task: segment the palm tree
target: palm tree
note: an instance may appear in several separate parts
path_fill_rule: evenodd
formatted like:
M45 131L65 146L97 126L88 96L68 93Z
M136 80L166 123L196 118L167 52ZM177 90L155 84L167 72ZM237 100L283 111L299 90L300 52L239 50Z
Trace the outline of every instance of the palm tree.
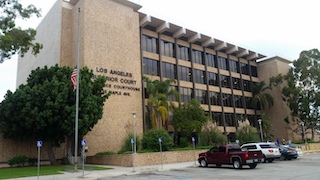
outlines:
M262 110L266 108L266 107L270 108L273 106L274 102L274 101L273 97L269 94L264 92L266 90L272 88L269 86L265 87L265 83L264 81L260 81L262 82L255 83L252 89L253 96L252 99L252 104L255 109L257 109L259 106L261 109Z
M153 128L161 129L162 128L166 125L169 118L169 113L170 107L174 106L168 102L168 96L172 94L176 96L176 99L178 97L178 93L177 91L170 88L170 84L176 82L172 79L167 79L164 81L157 80L153 80L153 81L147 77L144 76L143 79L146 83L146 90L149 96L147 109L148 111L149 121L150 119Z
M251 100L252 105L254 108L256 112L259 106L262 112L261 117L263 124L263 128L264 133L263 133L266 138L270 138L273 136L270 134L271 124L269 123L269 119L271 118L266 117L266 116L263 110L268 107L269 108L273 107L274 101L273 97L269 94L265 92L268 88L269 89L271 90L271 86L264 86L266 85L264 81L260 81L262 82L255 83L252 89L253 96Z

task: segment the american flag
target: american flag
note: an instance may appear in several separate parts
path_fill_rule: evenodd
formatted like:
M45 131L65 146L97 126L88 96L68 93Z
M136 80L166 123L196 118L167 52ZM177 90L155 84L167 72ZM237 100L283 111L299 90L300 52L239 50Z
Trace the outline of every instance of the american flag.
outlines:
M70 79L72 83L74 90L76 90L77 86L77 67L76 65L73 71Z

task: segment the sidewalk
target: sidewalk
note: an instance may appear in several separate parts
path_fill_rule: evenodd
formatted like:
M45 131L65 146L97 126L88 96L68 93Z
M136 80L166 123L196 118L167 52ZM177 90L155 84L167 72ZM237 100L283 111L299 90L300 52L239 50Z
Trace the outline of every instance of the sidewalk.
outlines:
M98 165L96 166L100 166L112 168L111 170L102 170L86 171L82 172L82 169L79 169L78 172L63 172L64 174L51 175L45 176L39 176L39 180L75 180L79 179L94 180L105 177L111 177L123 175L128 175L137 174L142 172L153 171L160 171L174 169L178 169L182 168L195 166L195 162L193 160L192 162L188 162L169 164L147 166L143 166L135 167L133 172L133 167L108 166L104 165ZM19 178L11 179L9 180L33 180L37 179L37 176L32 177ZM90 165L85 165L88 166Z

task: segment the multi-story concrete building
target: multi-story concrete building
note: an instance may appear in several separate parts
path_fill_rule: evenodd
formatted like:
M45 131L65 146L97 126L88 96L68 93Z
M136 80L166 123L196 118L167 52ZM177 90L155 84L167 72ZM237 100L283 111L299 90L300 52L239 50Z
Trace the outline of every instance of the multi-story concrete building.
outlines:
M103 117L85 137L89 148L89 155L105 151L119 151L128 132L133 130L133 122L136 120L136 130L140 137L146 129L145 107L146 103L145 85L142 80L142 76L163 80L170 78L177 80L171 87L179 91L181 102L187 102L193 98L200 102L202 107L216 122L219 128L232 139L234 133L238 127L238 123L247 119L251 125L257 127L257 120L262 112L254 110L250 102L253 84L269 78L280 73L286 73L289 68L290 61L277 57L260 62L265 56L259 53L192 30L137 11L142 7L132 2L123 0L71 0L67 2L58 0L38 27L36 40L45 46L38 56L27 54L19 60L18 65L17 85L24 83L32 69L46 65L75 66L79 54L80 60L80 67L86 66L94 70L96 75L103 75L107 77L105 89L112 92L112 96L106 101L103 113ZM289 139L301 137L294 136L285 130L283 118L289 115L289 111L277 93L273 94L276 98L275 107L267 112L272 118L275 137ZM136 112L135 120L131 113Z

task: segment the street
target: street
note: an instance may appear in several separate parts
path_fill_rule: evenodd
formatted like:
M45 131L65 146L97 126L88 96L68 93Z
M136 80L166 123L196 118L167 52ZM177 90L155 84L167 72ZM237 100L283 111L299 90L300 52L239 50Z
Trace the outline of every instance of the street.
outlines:
M151 180L176 179L195 179L199 180L200 179L204 180L209 179L260 179L258 180L266 179L279 180L277 179L286 180L299 180L303 179L310 180L316 180L320 179L320 154L310 154L297 158L299 159L288 161L290 160L282 161L276 160L272 163L260 163L255 169L251 169L247 166L243 166L243 169L239 170L232 169L232 165L223 165L222 167L218 168L213 165L206 168L196 167L191 166L186 168L157 171L142 172L137 174L127 175L112 177L100 178L100 180L106 180L111 179L116 180L137 179L142 180L153 179Z

